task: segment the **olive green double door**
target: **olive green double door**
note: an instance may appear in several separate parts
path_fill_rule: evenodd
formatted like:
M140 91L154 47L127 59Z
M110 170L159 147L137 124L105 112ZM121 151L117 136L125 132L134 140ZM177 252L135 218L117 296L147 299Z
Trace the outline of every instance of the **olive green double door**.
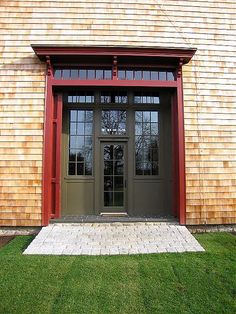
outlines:
M90 176L79 176L81 164L78 165L76 170L78 175L74 176L68 175L64 175L62 182L62 216L101 215L119 215L127 213L127 173L128 169L127 160L127 142L99 140L96 146L94 144L94 160L95 160L93 172ZM66 171L68 160L64 162L63 171Z

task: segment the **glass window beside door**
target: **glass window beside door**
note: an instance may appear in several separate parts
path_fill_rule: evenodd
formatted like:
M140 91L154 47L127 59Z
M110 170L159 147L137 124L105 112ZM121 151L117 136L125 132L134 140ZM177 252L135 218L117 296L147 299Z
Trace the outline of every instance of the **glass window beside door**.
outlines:
M78 176L85 175L92 175L93 169L93 110L70 110L69 121L69 147L68 170L68 175Z
M158 111L136 111L135 114L135 166L136 170L135 171L136 175L147 175L151 176L159 174L159 134Z

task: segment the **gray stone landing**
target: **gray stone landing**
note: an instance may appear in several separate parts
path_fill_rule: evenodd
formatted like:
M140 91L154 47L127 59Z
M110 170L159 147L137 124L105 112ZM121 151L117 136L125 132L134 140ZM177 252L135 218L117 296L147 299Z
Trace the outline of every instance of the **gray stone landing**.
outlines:
M205 250L202 247L188 230L185 226L181 226L176 223L160 222L130 222L126 223L118 222L112 223L64 223L52 224L43 228L23 253L24 254L57 255L109 255L132 254L170 253L183 252L201 252Z

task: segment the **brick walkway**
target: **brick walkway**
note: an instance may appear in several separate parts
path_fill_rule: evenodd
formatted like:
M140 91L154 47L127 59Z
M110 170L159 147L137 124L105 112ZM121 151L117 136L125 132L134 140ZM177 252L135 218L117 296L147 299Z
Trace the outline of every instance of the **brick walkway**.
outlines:
M141 254L171 252L188 252L205 251L184 225L179 227L179 224L158 222L130 222L128 223L70 223L54 224L44 227L24 252L24 254L68 255L106 255L129 254Z

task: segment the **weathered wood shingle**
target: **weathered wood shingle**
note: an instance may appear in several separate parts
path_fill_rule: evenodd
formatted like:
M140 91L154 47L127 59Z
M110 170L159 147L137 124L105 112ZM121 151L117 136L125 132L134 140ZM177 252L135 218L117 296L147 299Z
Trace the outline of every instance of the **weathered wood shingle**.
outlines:
M0 225L41 225L42 155L44 108L45 67L35 56L29 44L55 44L139 46L197 47L198 51L190 64L184 67L184 88L186 151L187 219L187 224L212 223L236 223L236 217L236 70L236 19L236 8L235 1L223 0L169 1L139 0L54 0L46 1L22 0L0 1L0 153Z

